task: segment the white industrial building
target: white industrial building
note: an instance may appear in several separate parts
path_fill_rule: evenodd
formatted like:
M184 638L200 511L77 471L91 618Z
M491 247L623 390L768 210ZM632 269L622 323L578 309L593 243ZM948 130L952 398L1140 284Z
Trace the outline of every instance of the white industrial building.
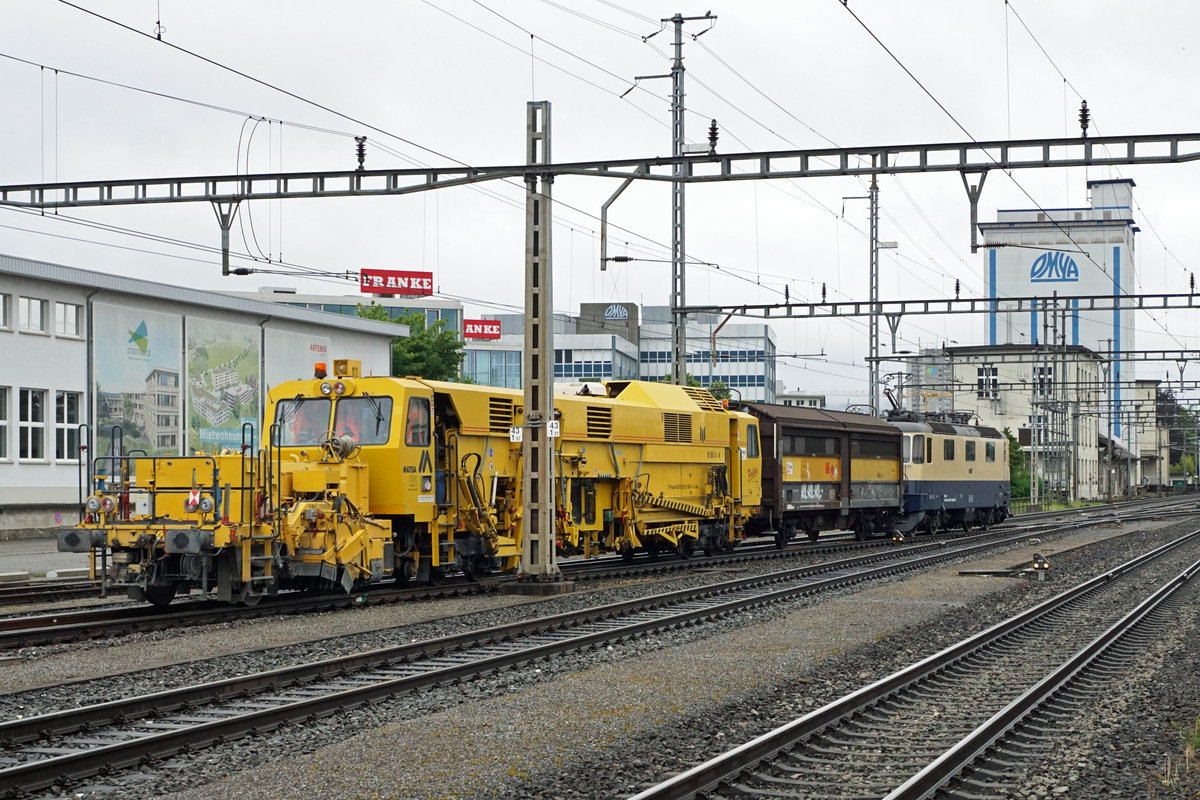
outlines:
M1063 343L1085 347L1098 352L1114 352L1109 375L1115 416L1113 434L1121 439L1122 383L1133 379L1119 353L1136 349L1134 310L1079 311L1077 301L1055 301L1055 295L1066 297L1110 295L1116 297L1135 293L1135 236L1138 231L1132 217L1132 180L1088 181L1091 206L1080 208L999 210L996 222L980 223L986 244L985 284L988 297L995 299L987 319L986 343L1025 345ZM1015 305L1003 299L1014 297L1040 297L1032 310L1017 312L1004 310Z
M43 529L76 522L81 481L89 460L112 454L123 440L126 453L136 449L153 454L177 454L239 445L246 422L254 426L256 442L266 390L279 382L312 375L313 363L346 357L362 360L364 374L389 375L392 339L409 333L404 326L296 308L0 255L0 396L0 536L27 529Z

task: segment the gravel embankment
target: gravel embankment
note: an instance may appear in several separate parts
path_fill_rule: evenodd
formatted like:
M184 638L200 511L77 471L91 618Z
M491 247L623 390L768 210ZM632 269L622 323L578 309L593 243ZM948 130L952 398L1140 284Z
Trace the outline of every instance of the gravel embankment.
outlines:
M1047 583L958 576L956 567L744 615L715 626L673 632L555 663L523 668L474 683L378 703L331 718L162 763L117 786L74 787L71 796L146 797L175 793L186 800L315 796L427 798L457 797L546 798L617 797L769 729L932 652L1167 539L1184 526L1176 525L1141 536L1126 536L1055 557L1054 552L1107 535L1100 528L970 563L971 568L1006 566L1028 560L1036 549L1051 558L1055 579ZM471 628L489 624L495 615L528 613L528 609L484 610L470 620ZM420 627L389 632L392 640L430 635ZM86 664L92 648L63 654ZM1177 679L1179 709L1191 702ZM581 595L552 601L566 605L587 600ZM192 639L193 653L206 646ZM431 623L434 628L468 622Z

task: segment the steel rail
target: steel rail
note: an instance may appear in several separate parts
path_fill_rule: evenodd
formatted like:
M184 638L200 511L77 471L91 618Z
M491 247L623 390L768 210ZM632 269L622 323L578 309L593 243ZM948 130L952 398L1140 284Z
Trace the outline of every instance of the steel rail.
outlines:
M903 669L872 683L795 720L632 796L629 800L683 800L712 789L765 761L832 724L951 664L1117 578L1179 547L1200 537L1197 530L1108 571Z
M85 579L37 581L22 582L18 585L0 585L0 605L10 605L43 602L53 602L66 599L74 599L98 596L98 583Z
M1188 584L1200 569L1199 560L1167 583L1056 669L923 769L886 796L883 800L917 800L928 797L956 777L1038 708L1049 702L1059 693L1100 663L1103 658L1111 654L1112 647L1126 637L1173 595Z
M118 607L76 611L70 610L33 615L0 618L0 650L86 639L96 639L129 633L257 617L440 597L458 594L477 594L496 590L500 584L496 579L476 583L464 582L432 587L384 587L348 595L334 594L316 596L297 594L265 599L253 607L242 607L201 600L164 610L151 606Z
M277 670L0 724L0 741L18 743L35 741L45 736L92 729L102 724L185 708L223 698L236 697L383 665L408 663L419 654L447 657L467 646L495 645L520 636L534 636L533 646L466 660L418 674L380 681L227 718L203 722L71 754L25 762L0 770L0 793L11 794L45 788L59 782L136 764L149 757L161 757L258 731L269 730L291 721L323 716L395 694L463 680L530 662L697 622L910 571L1018 542L1029 534L955 547L938 542L909 549L938 551L879 566L868 565L888 557L882 553L685 590L565 614ZM565 635L568 625L596 624L596 629L577 635ZM820 579L818 575L857 567L861 570ZM679 610L662 616L646 613L678 606ZM558 630L565 638L542 641ZM631 617L625 625L616 624L621 615Z

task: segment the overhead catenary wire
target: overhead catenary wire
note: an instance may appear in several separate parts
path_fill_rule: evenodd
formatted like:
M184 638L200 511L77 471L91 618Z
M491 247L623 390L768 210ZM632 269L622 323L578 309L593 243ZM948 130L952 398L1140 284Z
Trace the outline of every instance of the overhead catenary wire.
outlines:
M849 6L848 0L837 0L863 29L946 115L972 142L979 144L977 140L959 121L903 63L893 52ZM1083 252L1087 259L1105 275L1111 277L1107 268L1098 262L1088 253L1082 247L1059 222L1051 217L1046 210L1020 182L1010 173L1005 173L1011 182L1051 221L1056 229L1060 233ZM1182 348L1183 344L1167 327L1159 322L1164 332ZM986 150L982 150L985 156L995 162L995 156Z

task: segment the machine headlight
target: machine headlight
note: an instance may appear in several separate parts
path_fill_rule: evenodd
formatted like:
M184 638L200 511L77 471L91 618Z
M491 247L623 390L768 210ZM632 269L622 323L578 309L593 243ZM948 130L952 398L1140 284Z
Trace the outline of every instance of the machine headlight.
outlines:
M327 381L322 381L319 387L321 394L327 396L331 394L333 390L333 387L331 383Z
M106 513L111 513L115 507L115 500L110 496L103 496L99 502L99 507Z
M100 509L100 500L98 496L93 495L88 497L85 503L85 507L88 512L94 513Z
M333 382L333 393L337 395L341 395L345 393L346 389L346 386L344 382L340 380Z
M203 513L210 513L214 507L214 502L213 498L206 495L201 498L199 504L199 510Z

